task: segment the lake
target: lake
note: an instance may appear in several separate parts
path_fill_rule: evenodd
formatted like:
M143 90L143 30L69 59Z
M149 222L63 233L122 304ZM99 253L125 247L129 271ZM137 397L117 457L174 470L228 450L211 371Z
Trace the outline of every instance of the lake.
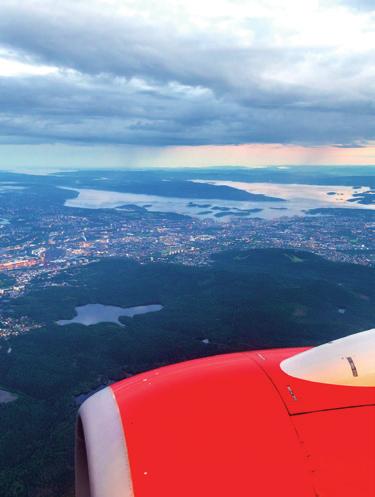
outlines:
M4 403L3 404L15 401L18 397L19 396L15 394L7 391L5 390L0 389L0 404Z
M91 189L69 189L77 192L77 197L65 201L65 206L94 209L107 208L119 209L125 206L133 206L149 211L181 214L200 219L210 219L219 222L226 222L241 218L253 218L274 219L289 216L304 216L309 209L328 208L375 209L375 205L366 205L353 202L354 195L368 191L368 187L355 188L350 186L288 184L266 183L252 183L228 181L192 180L219 186L227 186L256 194L261 194L280 198L282 201L249 201L202 199L167 197Z
M277 213L268 211L277 211L279 206L276 201L271 204L264 202L257 202L257 206L264 208L261 217L270 218L296 215L301 216L305 215L307 210L319 208L335 208L368 209L375 210L375 205L367 205L354 202L356 195L371 191L370 187L359 187L331 185L291 184L265 183L258 183L227 181L196 180L194 181L220 186L227 186L251 193L258 194L264 194L280 198L285 201L280 207L287 207L285 212L281 211Z
M17 185L13 182L1 182L0 180L0 193L5 193L15 191L20 191L26 189L22 186Z
M63 326L71 324L81 324L87 326L102 323L114 323L122 327L126 326L118 320L121 317L132 317L153 312L157 312L163 309L163 305L157 304L143 305L125 308L123 307L99 304L88 304L86 305L75 307L76 315L74 318L67 320L60 320L55 322L59 325Z

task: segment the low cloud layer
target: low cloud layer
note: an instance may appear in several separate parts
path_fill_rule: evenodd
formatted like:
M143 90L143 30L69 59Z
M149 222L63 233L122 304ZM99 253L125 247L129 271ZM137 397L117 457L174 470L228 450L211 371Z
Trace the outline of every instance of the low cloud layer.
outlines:
M0 143L43 143L126 144L152 146L261 143L317 145L361 146L375 139L375 124L373 114L375 103L375 64L373 60L375 45L375 12L358 10L359 2L275 0L217 2L209 8L198 2L109 0L73 1L31 0L22 4L18 1L2 0L0 7Z

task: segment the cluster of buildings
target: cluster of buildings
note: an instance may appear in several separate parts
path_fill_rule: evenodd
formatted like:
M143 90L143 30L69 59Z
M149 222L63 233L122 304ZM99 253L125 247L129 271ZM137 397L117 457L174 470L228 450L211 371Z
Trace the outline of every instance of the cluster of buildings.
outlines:
M2 316L0 323L0 339L3 338L7 339L11 336L16 336L30 331L41 327L41 325L33 322L28 318L24 316L17 318L6 316Z
M331 260L375 266L375 222L364 217L313 215L302 217L286 217L269 220L254 217L232 219L228 222L217 222L211 219L176 218L166 214L156 218L144 212L133 218L107 209L105 214L99 211L79 216L59 213L55 216L35 216L26 224L18 222L4 225L0 233L0 271L12 276L13 284L0 288L0 297L13 298L23 293L34 280L43 285L57 284L53 281L55 275L72 266L88 264L103 257L127 257L142 262L172 262L190 265L200 265L211 264L211 254L228 249L273 248L289 248L311 251Z
M28 268L39 265L44 263L44 258L38 259L30 257L28 258L17 259L9 260L5 260L4 262L0 262L0 271L7 271L11 270L24 268Z

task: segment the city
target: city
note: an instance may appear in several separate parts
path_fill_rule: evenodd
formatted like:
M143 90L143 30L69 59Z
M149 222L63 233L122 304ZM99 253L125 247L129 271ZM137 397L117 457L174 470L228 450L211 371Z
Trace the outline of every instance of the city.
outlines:
M2 223L0 231L0 274L4 275L0 290L1 336L6 337L26 332L41 325L25 318L14 320L6 314L7 302L24 294L31 287L46 287L58 284L52 281L56 275L71 268L86 265L103 258L126 257L142 263L171 263L195 266L210 265L214 253L230 250L269 248L307 250L332 261L358 264L371 267L375 267L375 220L367 210L353 212L340 209L340 215L334 212L313 213L303 216L285 216L274 219L250 218L232 218L219 222L212 219L198 219L186 216L135 211L107 209L97 211L80 209L71 214L65 206L55 206L52 212L44 213L44 207L28 207L26 212L19 205L2 203L0 214L7 222Z

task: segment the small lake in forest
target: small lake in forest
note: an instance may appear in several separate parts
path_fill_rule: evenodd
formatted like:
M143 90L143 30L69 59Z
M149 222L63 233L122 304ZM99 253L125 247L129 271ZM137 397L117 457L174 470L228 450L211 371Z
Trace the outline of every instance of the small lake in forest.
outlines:
M102 323L114 323L123 327L126 325L120 322L120 317L132 317L153 312L157 312L163 309L163 305L157 304L142 305L131 307L123 307L99 304L91 304L75 307L76 316L68 320L60 320L55 323L61 326L72 324L81 324L87 326Z

